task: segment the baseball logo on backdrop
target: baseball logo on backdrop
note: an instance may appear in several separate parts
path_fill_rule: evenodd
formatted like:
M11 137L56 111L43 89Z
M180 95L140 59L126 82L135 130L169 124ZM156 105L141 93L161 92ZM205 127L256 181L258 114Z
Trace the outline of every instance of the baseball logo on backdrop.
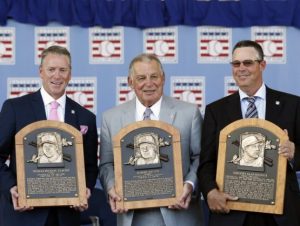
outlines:
M10 65L15 64L15 28L11 27L1 27L0 30L0 64L6 64Z
M232 94L236 92L237 90L238 92L238 86L237 86L235 81L232 76L225 76L224 79L224 96L227 96Z
M185 101L192 103L197 104L200 109L201 113L204 113L205 103L205 77L203 76L191 77L182 77L174 76L172 77L171 78L171 96L177 99Z
M145 29L143 33L144 33L144 52L153 54L157 55L162 63L177 63L178 61L178 50L177 52L178 46L178 37L178 32L177 27L169 27L167 28L161 28Z
M7 98L13 98L22 96L36 91L40 88L41 84L41 82L39 78L33 77L28 77L24 78L8 78L7 81Z
M231 44L232 29L219 27L197 27L197 42L198 46L197 51L197 55L198 63L229 63L231 56L230 48Z
M258 43L262 46L264 52L265 60L269 63L279 64L283 64L286 63L286 28L284 27L252 27L251 30L252 40L256 41Z
M116 97L116 105L118 105L126 102L134 98L135 97L135 93L134 92L128 84L127 77L123 76L124 77L117 77L116 80L116 92L117 90Z
M89 28L89 60L90 64L105 64L109 63L114 64L119 64L123 63L124 59L124 42L123 38L124 34L123 28L119 27L110 29L94 28Z
M40 64L40 60L42 51L47 48L51 46L56 45L64 47L68 49L69 49L69 28L67 27L36 27L35 30L35 64Z
M74 76L71 81L70 81L66 90L66 94L72 99L87 109L96 114L96 96L97 78L95 77L78 77L74 78Z

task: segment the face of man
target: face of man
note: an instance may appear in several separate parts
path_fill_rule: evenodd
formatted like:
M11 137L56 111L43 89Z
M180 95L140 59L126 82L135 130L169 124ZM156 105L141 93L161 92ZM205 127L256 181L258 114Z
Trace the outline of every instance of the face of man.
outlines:
M63 55L49 53L44 59L39 71L42 82L44 88L47 92L50 95L55 99L57 99L61 97L64 93L67 85L71 78L71 72L69 59L67 56Z
M261 86L263 82L262 74L266 66L266 61L260 61L259 56L255 49L252 47L242 47L236 49L233 54L232 65L232 69L233 77L240 89L250 96L254 95ZM235 62L246 62L239 64Z
M156 151L155 153L156 148L155 145L146 143L142 143L140 146L140 150L141 154L144 159L154 159L156 155Z
M46 157L50 158L56 155L58 155L58 149L56 145L51 143L44 143L43 146L44 153L46 156Z
M261 144L259 143L255 143L257 144L252 144L245 147L245 153L250 157L254 159L257 159L259 157L261 149L260 151L260 148Z
M134 75L130 76L128 82L131 87L134 91L136 95L139 100L144 106L149 107L156 103L160 99L163 94L163 88L165 80L163 73L160 69L159 64L153 60L149 62L136 62L133 66Z

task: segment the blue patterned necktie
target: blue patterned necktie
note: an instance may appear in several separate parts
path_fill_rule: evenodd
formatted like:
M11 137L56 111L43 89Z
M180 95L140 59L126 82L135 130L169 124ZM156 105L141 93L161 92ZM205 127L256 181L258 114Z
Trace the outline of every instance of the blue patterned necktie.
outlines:
M150 116L152 113L152 112L151 108L146 108L143 115L143 120L151 120Z
M244 98L248 101L248 105L247 110L245 116L245 118L258 118L258 113L257 109L255 105L255 100L257 99L253 96L251 97Z

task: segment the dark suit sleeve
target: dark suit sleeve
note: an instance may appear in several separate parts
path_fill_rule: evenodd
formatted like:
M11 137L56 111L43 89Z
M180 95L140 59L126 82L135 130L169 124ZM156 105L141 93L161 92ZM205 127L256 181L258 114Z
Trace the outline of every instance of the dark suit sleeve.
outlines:
M5 163L9 156L15 155L14 154L15 147L15 143L14 139L16 131L15 130L15 115L14 110L12 106L11 101L8 100L4 102L0 115L0 190L3 191L8 191L12 186L16 185L16 176L12 169L12 167L8 167Z
M200 189L206 199L206 197L208 192L213 189L217 188L216 179L216 174L217 154L218 156L217 149L218 135L217 124L216 120L213 115L212 111L209 106L206 109L203 124L202 136L201 140L201 144L200 163L197 174L199 179L199 183Z
M87 115L88 117L87 126L88 124L88 131L84 136L83 134L84 155L85 161L85 165L86 183L88 188L92 190L94 188L96 181L98 173L97 159L98 141L97 129L96 122L96 118L94 114ZM87 119L87 117L84 118Z
M294 144L295 142L295 149L294 160L293 164L294 168L296 171L300 171L300 98L297 98L298 101L297 102L296 114L295 127L295 134L293 139L292 137Z

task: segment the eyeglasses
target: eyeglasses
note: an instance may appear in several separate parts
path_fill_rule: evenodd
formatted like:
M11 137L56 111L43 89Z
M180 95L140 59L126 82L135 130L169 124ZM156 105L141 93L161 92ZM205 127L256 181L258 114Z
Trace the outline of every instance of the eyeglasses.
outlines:
M231 65L236 68L240 67L241 63L242 64L246 67L250 67L250 66L254 65L255 62L259 62L259 63L263 61L261 60L249 60L239 61L238 60L230 62Z

